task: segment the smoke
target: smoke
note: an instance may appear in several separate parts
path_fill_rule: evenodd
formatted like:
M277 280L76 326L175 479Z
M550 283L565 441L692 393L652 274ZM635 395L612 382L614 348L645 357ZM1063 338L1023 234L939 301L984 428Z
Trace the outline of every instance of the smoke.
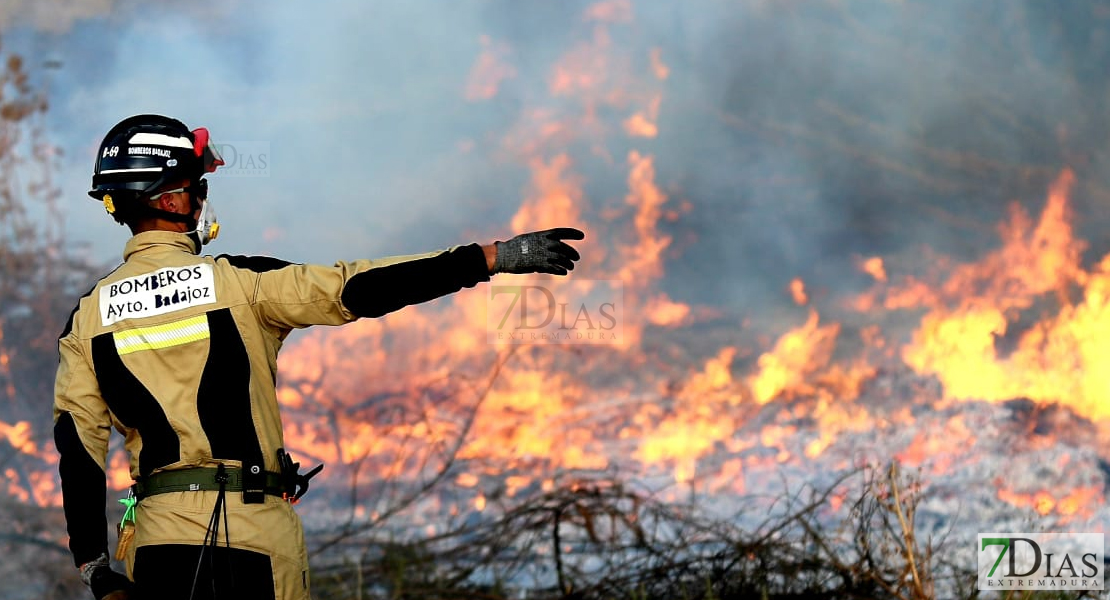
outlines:
M526 158L506 139L536 126L537 113L598 128L558 144L540 145L541 156L567 152L594 209L620 205L626 190L624 157L631 148L655 156L659 185L670 194L669 209L688 201L692 208L666 227L674 238L664 286L676 299L755 310L789 301L785 289L793 276L805 279L820 297L866 284L856 266L863 255L888 255L894 272L912 268L924 245L961 257L976 256L995 243L991 231L1013 200L1036 210L1051 179L1066 165L1077 171L1076 207L1084 217L1080 233L1088 236L1107 225L1097 208L1107 198L1106 113L1097 101L1106 97L1106 11L1083 2L1044 8L1035 2L744 2L697 0L676 4L632 1L535 3L486 0L429 5L389 0L374 2L336 1L310 11L300 4L247 1L199 8L159 19L166 7L102 0L47 10L54 3L20 2L0 6L5 23L23 19L55 32L71 26L71 36L52 38L70 71L59 75L53 119L73 158L65 185L78 197L87 183L91 148L111 123L135 112L162 112L211 129L218 140L270 142L273 153L269 178L213 178L215 198L227 227L219 252L265 252L309 261L424 250L504 234L529 180ZM555 68L570 56L595 67L603 89L654 85L661 94L657 138L628 138L620 124L641 105L551 91ZM100 255L114 258L124 235L106 221L86 229ZM670 70L666 81L652 81L649 57L654 50ZM472 75L484 60L496 75L476 92Z
M530 183L530 161L566 153L593 225L611 213L628 222L628 152L653 156L657 183L676 217L660 224L675 242L667 249L662 289L676 301L710 306L725 316L711 327L734 336L727 324L751 316L757 329L777 335L808 316L790 300L789 282L800 276L825 322L837 321L836 300L871 283L858 267L863 257L883 255L892 280L926 267L923 247L967 260L996 245L993 229L1011 201L1039 210L1049 184L1065 166L1074 169L1078 234L1092 241L1088 261L1110 250L1106 205L1110 198L1107 110L1108 10L1089 3L1043 4L1027 0L914 0L887 2L687 0L678 4L637 0L537 2L466 0L448 3L342 0L313 4L247 0L183 7L129 1L69 2L0 2L0 26L37 29L23 54L56 57L63 67L50 72L50 133L64 148L66 162L58 180L73 240L91 242L89 255L108 263L117 260L126 235L85 196L96 145L110 125L131 114L155 111L210 128L218 143L268 143L269 173L264 177L212 176L212 197L224 227L211 253L269 254L304 263L403 253L505 237ZM658 94L657 137L630 137L623 124L636 112L649 109ZM653 74L653 55L667 67L665 79ZM623 229L599 226L590 239ZM572 93L555 90L561 72Z
M75 25L91 19L103 19L110 16L131 16L139 3L135 0L0 0L0 30L7 31L14 28L27 27L50 34L65 34L71 32ZM155 2L143 2L146 8L156 8L164 13L173 6L173 14L183 13L193 17L209 17L221 15L230 4L234 4L237 0L229 0L218 4L213 3L209 6L182 5L165 1Z
M669 20L677 34L666 38L676 76L665 101L659 141L662 175L680 181L697 208L688 217L701 236L681 260L689 264L710 263L729 300L782 302L787 280L797 274L820 287L843 289L858 280L851 257L879 253L913 262L923 245L966 259L995 244L992 224L1004 218L1011 200L1039 208L1050 179L1074 160L1078 132L1088 153L1099 148L1107 130L1098 110L1089 99L1105 97L1106 79L1096 67L1106 58L1097 28L1106 18L1088 7L1068 6L1060 14L1038 10L1033 3L867 3L750 4L748 9L680 11ZM1104 185L1105 169L1083 169L1093 185ZM703 269L683 283L695 290L694 276L706 282L710 269Z
M114 0L89 0L77 1L55 0L4 0L0 5L0 28L6 30L14 26L23 25L54 33L63 33L69 30L76 21L109 14L115 4Z

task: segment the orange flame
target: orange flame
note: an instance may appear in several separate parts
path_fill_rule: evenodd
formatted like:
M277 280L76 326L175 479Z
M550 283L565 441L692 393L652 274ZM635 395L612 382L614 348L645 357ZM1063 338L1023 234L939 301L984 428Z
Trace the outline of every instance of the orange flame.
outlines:
M1043 490L1032 493L1018 493L1000 486L998 493L998 498L1018 507L1030 508L1042 516L1053 514L1067 517L1078 516L1090 517L1093 513L1093 507L1104 505L1105 500L1101 488L1094 486L1079 486L1065 493Z
M471 101L492 99L497 95L499 88L503 81L515 77L517 73L514 67L508 63L509 47L504 43L494 43L488 35L483 35L478 39L483 49L472 68L468 79L464 96Z
M532 176L508 227L515 233L570 225L588 230L578 274L619 279L624 285L630 333L626 346L579 352L547 351L503 353L484 343L485 297L474 291L337 329L302 334L283 352L278 397L284 412L286 445L296 453L358 472L366 466L377 480L418 479L457 443L459 472L448 476L470 495L446 511L482 510L533 485L550 492L563 470L597 470L628 466L713 490L744 491L744 474L790 461L840 460L830 449L847 433L862 434L882 425L913 426L915 414L905 406L884 413L855 401L879 369L866 358L904 362L919 374L936 376L948 397L1002 401L1018 397L1063 402L1088 419L1110 418L1110 278L1110 255L1088 273L1079 266L1083 244L1072 238L1067 198L1075 176L1065 170L1050 188L1047 206L1036 222L1016 207L1001 229L1002 248L974 264L954 265L939 259L937 271L951 273L937 286L932 275L891 284L883 257L858 258L858 267L874 279L872 290L854 302L860 310L918 308L928 311L902 352L877 324L862 324L859 338L867 349L854 359L833 363L841 325L823 324L802 279L791 280L789 290L795 304L810 306L806 323L761 343L762 355L731 342L688 350L683 342L694 336L677 328L701 320L703 313L657 289L675 241L660 226L660 219L677 220L691 205L675 210L657 177L655 156L635 148L615 157L600 139L620 125L632 144L658 136L663 82L671 75L659 48L628 58L614 50L611 29L634 18L630 0L609 0L589 6L582 19L592 29L585 42L565 53L550 71L549 90L558 106L527 107L505 144L506 154L521 160ZM896 454L899 461L943 473L954 465L952 447L975 448L975 431L957 414L940 429L919 432ZM1105 498L1097 486L1019 494L998 483L998 498L1045 515L1085 515ZM516 76L509 47L484 36L463 95L469 100L494 99L504 82ZM52 477L7 470L9 494L26 500L59 498ZM626 194L587 199L582 174L599 165L625 174ZM0 434L24 454L40 453L26 422L0 423ZM109 460L109 485L120 490L130 482L119 452ZM597 164L570 158L570 145L584 140ZM1047 302L1061 308L1039 322L1026 312ZM658 351L640 341L664 333L677 339ZM0 347L0 374L6 373L9 357ZM356 515L378 515L374 507L357 506ZM648 82L630 79L636 65ZM744 454L708 461L717 452ZM497 495L487 487L491 476L498 479ZM758 431L744 430L752 423L768 423ZM1103 428L1100 440L1110 445L1110 432ZM604 114L629 118L606 123ZM496 363L492 379L483 367Z
M588 102L588 111L592 112L593 108L592 103L605 97L602 85L608 80L609 65L608 49L612 43L606 28L600 27L595 29L592 43L581 46L568 53L555 67L549 82L550 92L556 96L579 96Z
M809 376L828 364L839 329L839 324L819 326L819 319L816 311L811 311L806 323L782 336L771 351L760 356L758 360L759 373L750 378L749 383L757 403L764 404L785 393L796 392L805 388Z
M585 11L584 18L588 21L597 21L613 23L632 21L633 17L631 0L606 0L592 5Z
M962 415L956 415L950 419L941 431L927 430L919 432L908 446L895 456L900 462L908 466L919 466L931 462L931 471L939 476L950 469L957 455L964 455L972 451L976 444L975 434L966 426Z
M1018 207L1013 209L1010 222L1002 228L1003 247L977 263L959 266L937 294L923 295L918 302L933 309L923 319L910 344L903 349L903 360L919 373L935 375L943 382L947 396L957 399L1001 401L1024 397L1043 402L1061 402L1092 421L1110 418L1110 406L1106 390L1110 388L1110 301L1110 256L1089 273L1080 268L1080 254L1084 244L1073 239L1068 219L1068 195L1075 176L1065 169L1050 187L1047 205L1035 225ZM1022 324L1022 311L1049 292L1055 292L1052 301L1062 305L1054 317L1032 324ZM998 341L1009 337L1017 341L1008 356L999 352ZM1084 287L1081 302L1072 303L1067 288L1072 285ZM945 307L946 298L956 302L956 308Z
M6 381L5 388L5 393L8 399L14 399L16 395L15 387L11 376L10 363L11 358L4 343L4 321L0 318L0 376Z
M108 489L113 490L125 490L131 486L133 482L130 471L130 465L125 452L121 451L113 453L107 466Z
M26 454L35 455L37 452L37 446L32 440L31 424L26 421L20 421L12 426L0 420L0 437L5 437L12 447Z
M520 233L557 227L582 227L580 212L583 197L579 179L568 172L570 168L570 158L565 154L559 154L547 162L537 159L530 160L532 179L530 193L510 222L513 233Z
M800 306L806 305L809 301L808 297L805 290L805 283L799 278L795 278L791 280L789 288L791 295L795 303Z
M877 281L886 283L887 277L883 260L881 257L870 257L863 261L861 265L862 270L869 274Z
M588 429L574 425L574 407L581 392L568 376L537 369L519 369L506 372L489 393L475 419L474 427L483 434L470 441L460 452L461 458L478 458L499 457L503 459L528 461L537 458L558 456L567 468L589 469L607 467L608 459L596 447L596 442Z
M650 102L648 106L645 110L636 112L624 122L625 131L631 136L636 137L655 138L658 134L658 128L656 124L660 108L661 96L657 95Z
M661 207L667 201L667 197L655 183L655 170L653 158L634 150L629 153L628 162L631 168L628 178L629 193L626 197L626 203L636 208L636 213L633 218L638 244L624 249L619 277L625 282L652 283L662 275L663 253L671 242L671 237L657 232L657 225L662 215Z
M691 314L691 307L687 304L673 301L665 295L657 295L650 300L644 310L647 321L654 325L665 327L673 327L684 323Z
M668 67L662 60L662 52L661 48L653 48L650 52L650 59L653 72L656 78L660 80L665 80L668 78L670 71Z
M639 436L640 442L636 458L645 464L673 463L675 482L690 482L694 476L696 460L710 453L716 444L728 441L732 436L738 424L726 413L713 409L720 399L729 404L737 404L740 400L739 392L734 388L730 366L737 351L732 347L725 347L714 357L707 361L702 371L694 373L677 394L676 410L654 425L646 428Z

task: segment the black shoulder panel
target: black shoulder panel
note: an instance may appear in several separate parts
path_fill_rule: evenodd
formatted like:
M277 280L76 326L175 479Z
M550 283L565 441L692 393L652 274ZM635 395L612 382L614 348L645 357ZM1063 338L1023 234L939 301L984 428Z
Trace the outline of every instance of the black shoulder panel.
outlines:
M85 293L78 301L69 315L67 319L64 327L58 338L59 341L69 335L72 331L74 317L80 306L81 299L88 296L89 293ZM92 292L91 288L89 292Z
M226 260L231 266L245 269L260 273L279 269L294 264L277 258L266 256L255 256L233 255L222 254L217 256L216 260Z
M106 275L102 277L80 297L70 314L62 331L58 338L60 340L68 335L72 330L74 317L80 306L81 300L90 296L100 282L120 268L122 263Z

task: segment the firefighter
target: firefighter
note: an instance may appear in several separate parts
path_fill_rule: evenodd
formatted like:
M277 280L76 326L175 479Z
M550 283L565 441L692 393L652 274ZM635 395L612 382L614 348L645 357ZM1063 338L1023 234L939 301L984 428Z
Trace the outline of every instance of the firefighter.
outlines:
M76 565L95 598L244 598L286 600L309 598L308 562L301 523L291 504L307 489L309 476L285 453L275 386L277 353L291 329L323 324L338 325L366 317L374 317L472 287L498 272L568 274L580 256L565 240L584 239L581 231L565 228L528 233L487 245L469 244L424 254L321 265L296 264L269 257L200 255L202 248L220 232L203 177L224 163L205 128L190 130L180 121L160 115L137 115L121 121L108 132L98 150L90 195L133 234L124 247L124 262L80 299L59 339L60 361L55 382L54 429L70 548ZM126 575L113 570L108 555L105 465L112 428L122 433L129 458L133 497L115 554L125 565Z

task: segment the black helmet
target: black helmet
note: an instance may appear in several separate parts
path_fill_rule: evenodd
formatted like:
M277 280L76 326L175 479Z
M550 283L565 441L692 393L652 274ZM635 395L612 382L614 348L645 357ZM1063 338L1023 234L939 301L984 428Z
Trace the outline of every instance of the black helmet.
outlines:
M202 177L224 163L209 137L207 129L201 128L190 131L182 122L165 116L148 114L132 116L115 125L106 135L98 151L89 195L95 199L103 201L107 210L121 223L127 210L117 211L136 200L157 191L160 186L176 181L186 180L199 185Z

